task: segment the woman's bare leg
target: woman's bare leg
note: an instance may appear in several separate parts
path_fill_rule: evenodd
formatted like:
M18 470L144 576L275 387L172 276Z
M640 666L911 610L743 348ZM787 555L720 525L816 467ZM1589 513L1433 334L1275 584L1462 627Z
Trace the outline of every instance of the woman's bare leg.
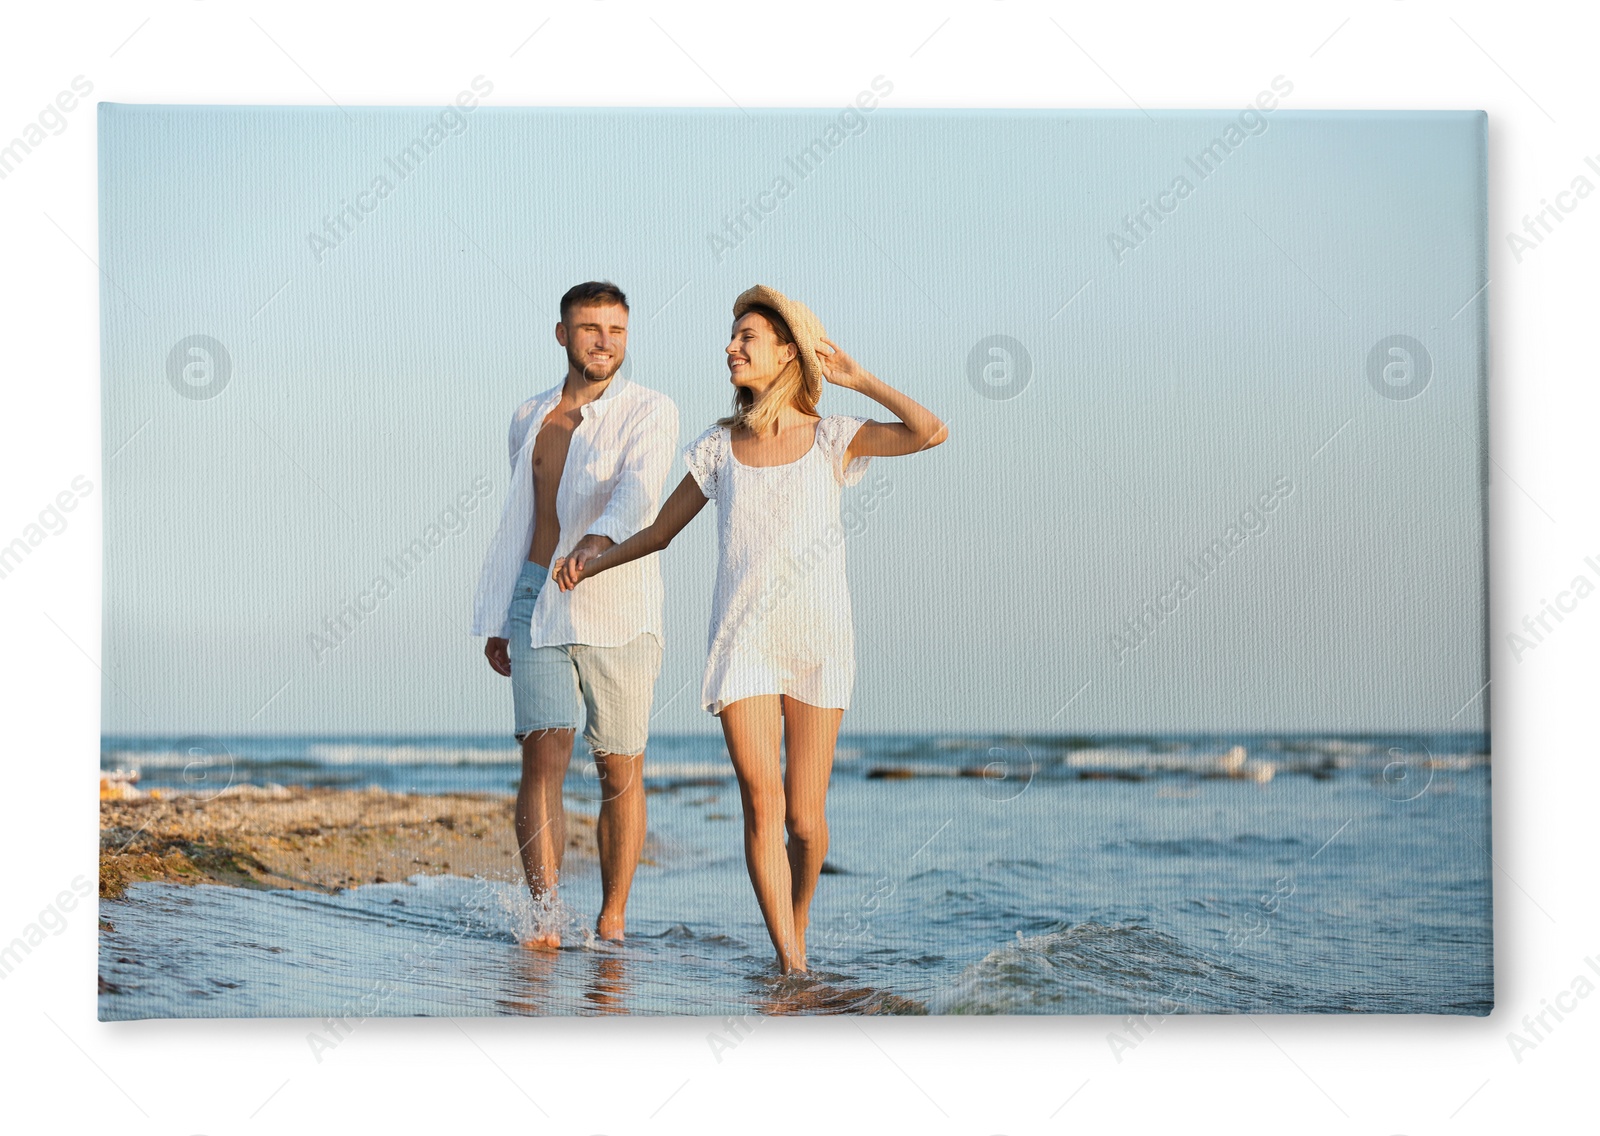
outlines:
M809 909L828 848L829 838L825 807L836 741L843 711L836 708L821 708L785 697L783 703L786 760L785 781L787 856L790 869L792 915L798 956L803 967L806 963L806 933L809 922Z
M748 871L781 971L805 971L804 956L795 942L790 864L784 845L786 805L780 758L782 731L780 696L762 695L738 700L726 706L719 715L739 786L744 818L744 846Z

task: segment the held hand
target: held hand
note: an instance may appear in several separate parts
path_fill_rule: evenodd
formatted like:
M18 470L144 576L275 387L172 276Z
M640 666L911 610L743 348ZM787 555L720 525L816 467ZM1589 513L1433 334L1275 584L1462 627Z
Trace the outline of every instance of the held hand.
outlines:
M849 389L859 390L866 381L874 377L828 338L821 338L817 352L818 360L825 378L829 383Z
M588 562L596 553L585 553L575 550L572 555L557 560L552 575L561 591L569 591L588 575Z
M587 570L590 561L615 544L610 538L590 533L579 541L568 556L558 560L552 573L561 591L568 591L589 574Z
M614 542L611 538L601 535L592 533L585 536L577 542L572 551L571 555L583 554L587 557L595 555L614 546Z
M485 655L492 669L502 676L510 677L511 672L508 653L508 638L490 637L486 642Z

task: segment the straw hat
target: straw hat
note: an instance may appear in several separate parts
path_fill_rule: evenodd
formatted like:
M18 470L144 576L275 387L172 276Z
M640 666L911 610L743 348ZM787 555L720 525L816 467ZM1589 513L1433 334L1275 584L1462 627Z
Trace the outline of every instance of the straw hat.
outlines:
M823 382L822 370L817 352L817 345L825 335L823 325L813 312L801 302L787 297L773 288L757 284L740 294L733 305L733 316L736 321L754 306L764 306L775 310L785 321L795 339L804 383L812 402L820 400Z

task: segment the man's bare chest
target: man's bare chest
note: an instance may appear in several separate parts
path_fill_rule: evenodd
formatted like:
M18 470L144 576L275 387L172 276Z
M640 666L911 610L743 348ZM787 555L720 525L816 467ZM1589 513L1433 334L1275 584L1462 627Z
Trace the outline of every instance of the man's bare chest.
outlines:
M569 416L556 412L549 416L541 426L533 446L531 459L533 474L536 482L548 482L552 484L559 482L571 445L576 425Z

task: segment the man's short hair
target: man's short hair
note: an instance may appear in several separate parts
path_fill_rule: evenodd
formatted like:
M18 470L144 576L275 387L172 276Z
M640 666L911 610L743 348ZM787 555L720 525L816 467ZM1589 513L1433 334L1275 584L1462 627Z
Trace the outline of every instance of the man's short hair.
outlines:
M622 307L625 311L629 310L626 298L621 289L609 281L590 281L570 287L561 299L560 306L561 322L566 323L570 311L574 306L615 304Z

